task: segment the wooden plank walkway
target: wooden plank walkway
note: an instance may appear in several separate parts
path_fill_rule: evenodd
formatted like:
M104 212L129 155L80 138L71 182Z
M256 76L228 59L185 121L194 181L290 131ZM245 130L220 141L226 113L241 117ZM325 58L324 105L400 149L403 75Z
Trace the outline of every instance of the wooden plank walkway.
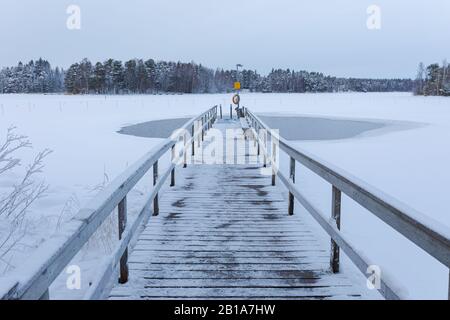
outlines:
M181 183L165 192L160 199L160 216L152 217L142 233L129 258L130 278L128 283L114 286L110 294L110 299L350 299L361 298L361 287L355 285L342 274L332 274L329 270L329 246L319 241L301 217L287 215L287 203L278 187L271 187L271 177L261 174L261 165L256 164L224 165L209 165L200 163L178 171L182 174ZM220 121L214 126L222 131L240 125L237 121ZM247 151L246 157L251 156Z

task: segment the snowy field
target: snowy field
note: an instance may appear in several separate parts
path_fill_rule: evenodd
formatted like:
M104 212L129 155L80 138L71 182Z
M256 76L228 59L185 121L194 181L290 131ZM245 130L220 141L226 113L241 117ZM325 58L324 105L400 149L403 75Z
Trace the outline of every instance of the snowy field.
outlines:
M158 139L141 138L117 133L122 127L147 121L174 118L187 118L197 114L218 103L228 108L231 95L96 96L28 95L0 95L0 141L3 141L7 127L14 125L18 133L28 135L34 148L22 154L25 163L30 161L37 151L48 148L54 151L46 160L42 177L51 186L46 196L39 200L27 215L27 236L7 261L0 261L0 274L6 275L24 260L30 252L74 214L105 182L112 179L156 144ZM447 145L450 140L450 99L435 97L416 97L402 93L386 94L242 94L242 104L261 114L314 116L334 119L376 121L390 124L390 128L377 130L348 139L304 141L292 142L301 148L342 169L415 209L446 228L450 228L450 218L447 205L450 180L450 152ZM404 286L411 298L447 298L448 270L426 254L349 200L344 198L342 213L342 229L368 257ZM330 211L331 187L303 168L297 167L297 183L313 203L326 212ZM0 181L0 193L18 177L10 174L5 181ZM395 128L397 121L409 124L408 128ZM344 268L352 269L348 261L344 261ZM296 214L308 214L297 207ZM136 199L146 190L136 191ZM281 166L287 168L287 158Z

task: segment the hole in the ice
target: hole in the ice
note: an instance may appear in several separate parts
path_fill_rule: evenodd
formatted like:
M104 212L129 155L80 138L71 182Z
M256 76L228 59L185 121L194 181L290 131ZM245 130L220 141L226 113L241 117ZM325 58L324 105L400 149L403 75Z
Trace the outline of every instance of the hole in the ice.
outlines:
M260 115L261 120L273 129L279 129L282 137L288 140L301 140L305 141L324 140L336 140L347 139L366 134L384 133L391 131L412 129L420 125L412 123L396 121L380 120L345 119L307 116L267 115ZM123 127L119 132L122 134L151 138L167 138L171 135L173 131L180 128L191 119L186 118L156 120Z

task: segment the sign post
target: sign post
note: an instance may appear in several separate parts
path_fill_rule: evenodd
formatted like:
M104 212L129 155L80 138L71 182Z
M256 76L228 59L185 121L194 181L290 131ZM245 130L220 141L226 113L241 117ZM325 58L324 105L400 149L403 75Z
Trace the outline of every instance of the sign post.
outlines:
M240 102L240 98L239 94L235 94L232 99L233 104L237 105L239 107Z
M241 64L237 64L236 67L236 81L234 82L234 86L235 94L232 99L233 102L236 106L237 104L237 110L238 110L237 114L238 120L240 117L240 97L241 83L239 77L239 68L243 66Z

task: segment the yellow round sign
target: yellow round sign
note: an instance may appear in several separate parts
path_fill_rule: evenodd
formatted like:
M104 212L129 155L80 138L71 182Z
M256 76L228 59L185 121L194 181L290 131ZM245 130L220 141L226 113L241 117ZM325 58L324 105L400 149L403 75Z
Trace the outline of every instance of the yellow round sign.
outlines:
M232 102L236 105L238 105L240 102L240 98L239 94L235 94L232 99Z

